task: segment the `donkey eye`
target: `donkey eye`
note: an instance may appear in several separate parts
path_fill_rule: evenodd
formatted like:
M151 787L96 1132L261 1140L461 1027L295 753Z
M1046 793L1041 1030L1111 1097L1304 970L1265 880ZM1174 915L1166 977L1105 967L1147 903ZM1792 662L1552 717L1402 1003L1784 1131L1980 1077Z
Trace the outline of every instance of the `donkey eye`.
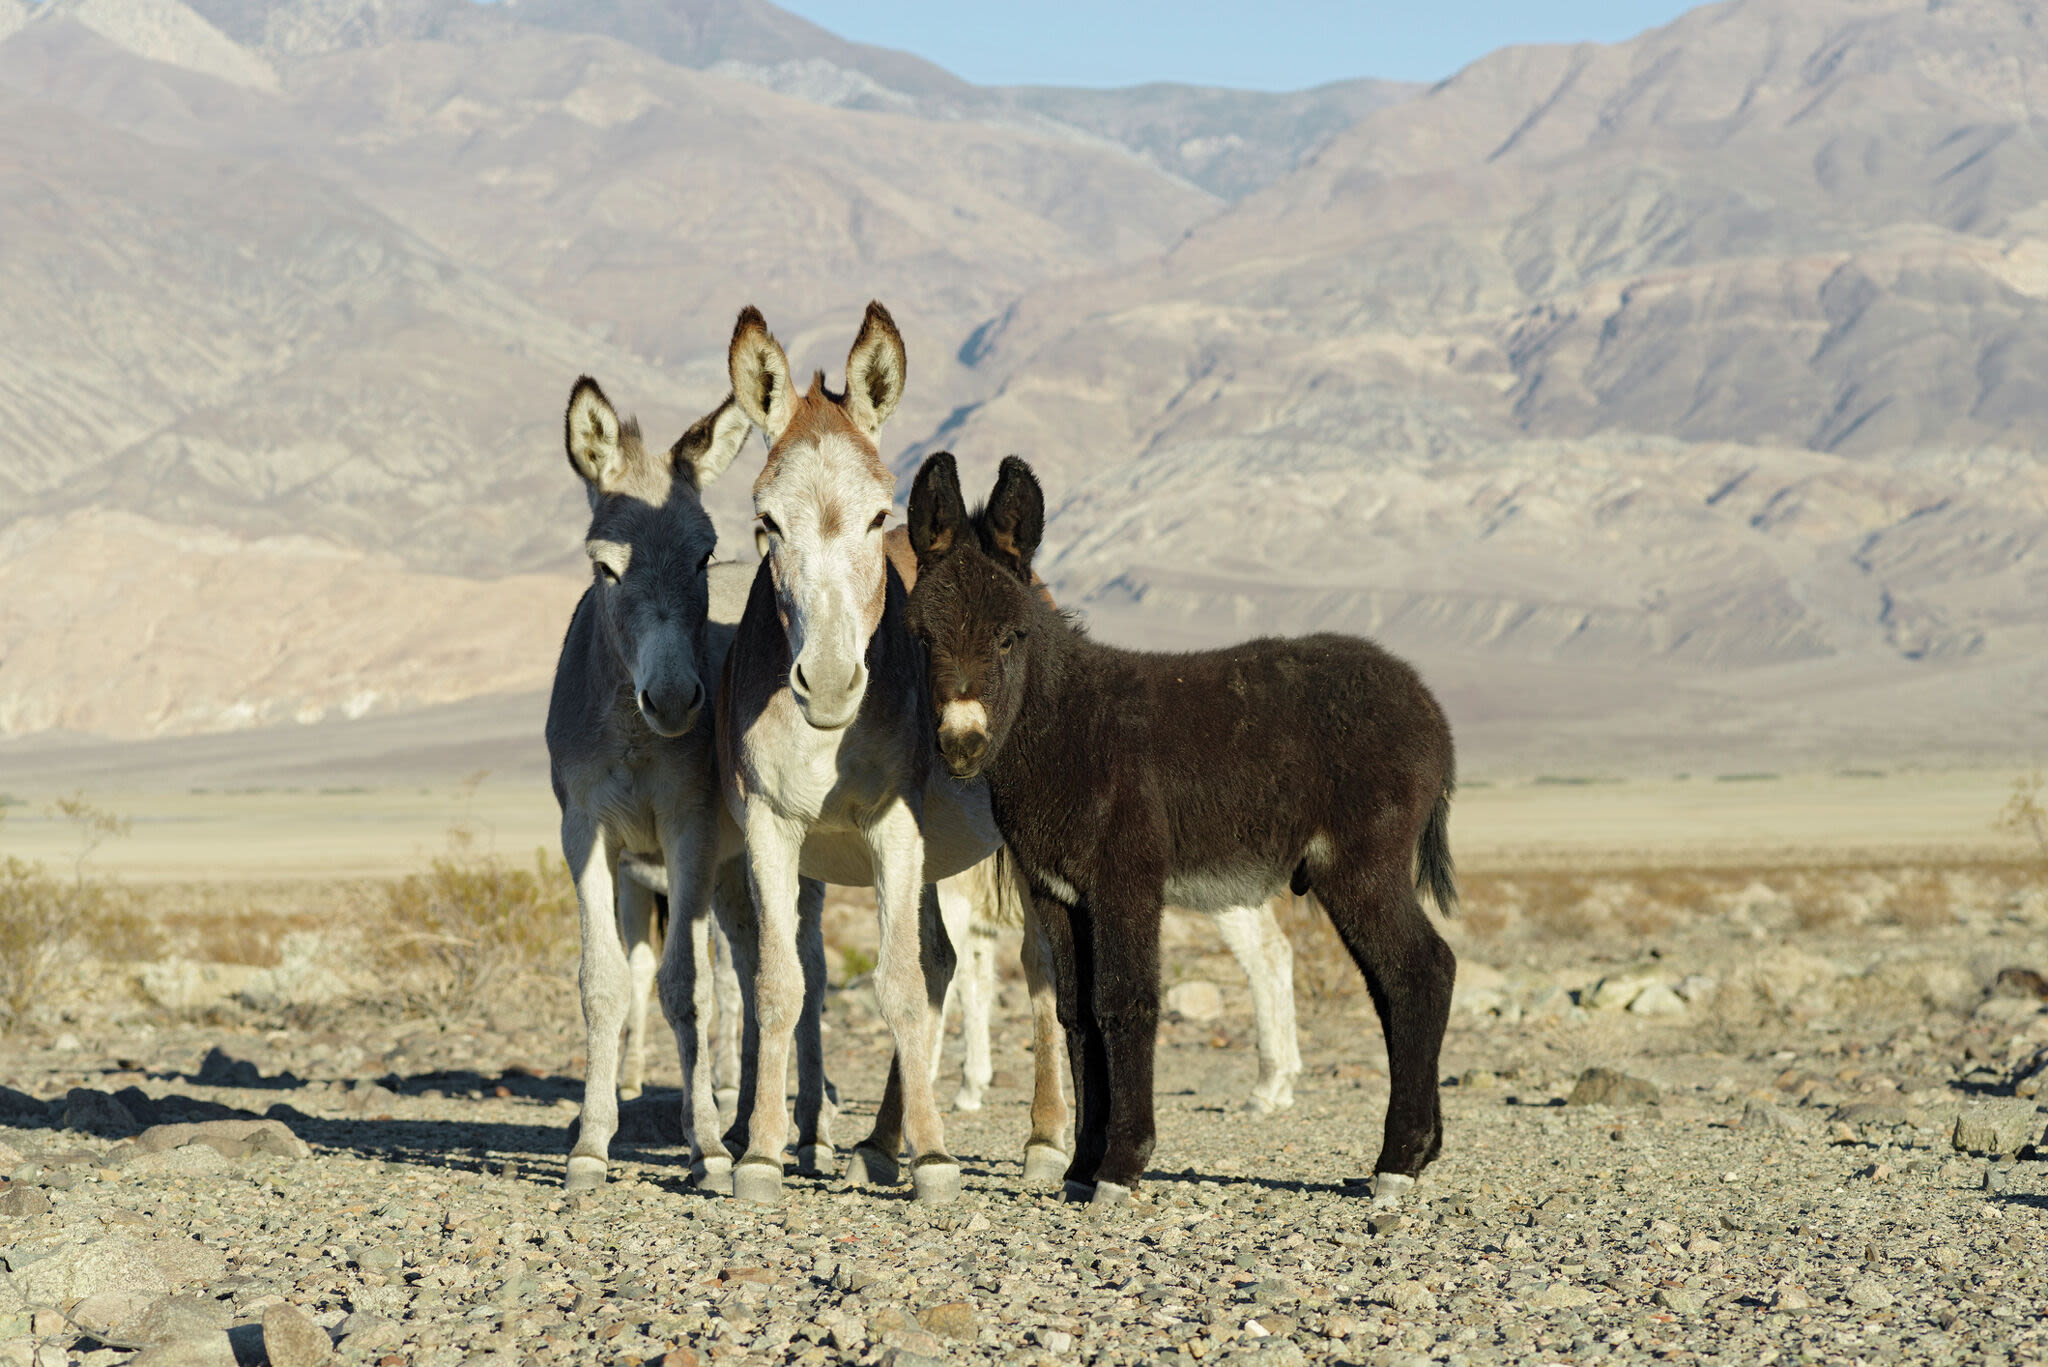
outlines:
M781 536L781 530L773 518L767 514L763 513L758 516L764 530L773 536Z
M697 572L702 573L706 571L713 558L713 553L707 551L701 559L697 567Z
M609 564L603 561L596 561L596 568L599 575L606 582L615 584L619 582L619 576L616 570Z
M886 510L877 514L871 522L869 528L870 532L882 530L888 515Z
M1003 633L998 642L998 650L1000 654L1006 655L1010 653L1018 638L1021 633L1014 630L1008 630Z

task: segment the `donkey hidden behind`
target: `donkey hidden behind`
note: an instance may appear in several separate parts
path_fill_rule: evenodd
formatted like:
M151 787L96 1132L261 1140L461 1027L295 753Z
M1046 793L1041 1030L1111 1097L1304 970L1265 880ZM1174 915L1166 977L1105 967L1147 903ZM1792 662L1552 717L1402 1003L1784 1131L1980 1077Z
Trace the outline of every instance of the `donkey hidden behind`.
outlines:
M1392 1089L1375 1176L1375 1200L1392 1202L1442 1148L1437 1068L1456 962L1417 901L1423 885L1445 913L1456 903L1446 824L1454 781L1452 741L1444 713L1412 668L1370 642L1337 634L1257 641L1195 654L1138 653L1093 642L1030 586L1043 526L1043 493L1024 461L1006 458L988 507L969 518L949 452L927 459L914 481L908 522L919 569L907 616L928 649L929 690L942 758L956 779L986 778L997 825L1027 879L1048 940L1080 1109L1069 1189L1105 1205L1128 1200L1154 1147L1153 1070L1159 1000L1159 928L1164 902L1202 911L1255 906L1285 887L1316 894L1363 974L1386 1035Z

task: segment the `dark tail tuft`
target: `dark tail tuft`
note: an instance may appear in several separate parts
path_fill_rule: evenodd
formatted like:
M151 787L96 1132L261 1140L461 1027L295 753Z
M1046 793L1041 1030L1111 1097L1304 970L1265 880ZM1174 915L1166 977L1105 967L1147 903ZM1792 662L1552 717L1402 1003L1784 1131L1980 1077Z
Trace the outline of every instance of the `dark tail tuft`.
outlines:
M1458 902L1452 858L1448 841L1448 821L1451 790L1448 785L1436 800L1419 844L1417 882L1418 890L1427 889L1440 914L1447 917L1456 915Z

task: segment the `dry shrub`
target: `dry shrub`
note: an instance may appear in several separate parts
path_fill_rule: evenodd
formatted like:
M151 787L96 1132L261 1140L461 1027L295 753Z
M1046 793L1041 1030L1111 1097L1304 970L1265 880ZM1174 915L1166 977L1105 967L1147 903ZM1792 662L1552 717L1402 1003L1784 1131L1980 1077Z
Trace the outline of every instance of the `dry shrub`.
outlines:
M1591 937L1600 930L1605 919L1592 897L1593 889L1585 879L1569 875L1537 874L1525 878L1523 885L1522 917L1532 931L1549 938L1580 939Z
M1955 920L1955 899L1948 878L1938 870L1901 870L1881 904L1880 914L1885 923L1916 930L1930 930L1953 924Z
M558 973L575 958L578 935L576 896L565 864L539 853L530 871L486 855L437 858L425 874L413 875L389 885L382 924L370 938L371 958L401 996L433 1014L476 1005L539 976Z
M82 879L67 882L49 877L41 865L10 857L0 863L0 1034L18 1027L38 1004L47 999L85 958L131 959L155 957L159 945L154 931L120 890Z
M184 956L202 962L274 967L281 963L284 941L293 934L326 930L330 925L329 918L307 913L281 913L250 907L207 911L187 910L163 914L158 920L166 936Z

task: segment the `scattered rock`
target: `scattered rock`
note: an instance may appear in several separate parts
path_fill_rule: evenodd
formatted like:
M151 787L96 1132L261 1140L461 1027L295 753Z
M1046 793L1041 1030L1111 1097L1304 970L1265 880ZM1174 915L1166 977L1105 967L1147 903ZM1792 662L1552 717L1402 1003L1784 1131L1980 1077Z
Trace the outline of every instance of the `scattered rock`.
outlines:
M370 1080L358 1080L346 1094L343 1103L348 1112L360 1115L376 1114L386 1112L399 1100L397 1094L381 1084ZM668 1109L675 1110L672 1102Z
M237 1367L237 1360L227 1333L217 1331L152 1347L134 1356L123 1367Z
M116 1333L140 1318L154 1301L148 1293L124 1290L101 1291L80 1301L70 1311L72 1319L87 1330L100 1334L114 1334L127 1339L127 1333Z
M1074 1343L1072 1335L1064 1330L1037 1330L1036 1337L1038 1344L1054 1355L1064 1355L1073 1351Z
M133 1140L134 1153L143 1154L157 1153L194 1145L203 1145L213 1149L223 1157L237 1160L255 1153L301 1158L311 1156L311 1148L280 1120L266 1118L219 1120L203 1122L153 1125Z
M1661 1288L1655 1293L1654 1302L1659 1306L1677 1314L1692 1315L1700 1314L1704 1308L1705 1299L1699 1292L1681 1288Z
M2038 1002L2048 1002L2048 977L2036 970L2015 966L2011 966L2001 970L1994 981L1993 990L1994 995L2028 999Z
M0 1216L17 1217L31 1217L52 1213L52 1204L43 1191L25 1183L13 1183L0 1193Z
M1389 1285L1379 1293L1379 1298L1399 1312L1405 1314L1413 1314L1436 1308L1437 1302L1433 1293L1419 1280L1409 1279Z
M1499 1078L1494 1072L1484 1069L1470 1069L1459 1077L1459 1085L1461 1089L1488 1089L1498 1085Z
M1653 1083L1611 1069L1595 1067L1587 1069L1581 1074L1567 1100L1568 1105L1603 1105L1610 1106L1653 1105L1658 1103L1660 1093Z
M1953 1146L1959 1151L1990 1154L2010 1154L2041 1137L2042 1116L2032 1100L1987 1100L1963 1109L1957 1116L1952 1137Z
M1526 1298L1528 1304L1542 1308L1569 1308L1593 1303L1596 1297L1592 1290L1561 1281L1549 1284L1529 1294Z
M170 1150L136 1155L122 1165L125 1172L137 1178L164 1177L197 1177L229 1171L234 1166L213 1146L202 1144L190 1144Z
M1649 987L1661 985L1654 976L1640 973L1630 973L1603 978L1589 992L1582 994L1581 1004L1593 1010L1622 1010L1628 1008Z
M107 1136L121 1136L134 1133L140 1126L133 1114L111 1094L90 1088L72 1088L64 1100L60 1123L64 1129Z
M344 1347L352 1351L396 1346L403 1341L403 1330L398 1322L387 1317L363 1310L356 1310L342 1320L335 1330Z
M1797 1113L1776 1105L1752 1098L1746 1104L1740 1124L1742 1128L1769 1132L1796 1133L1810 1127L1810 1123Z
M203 1338L214 1331L226 1331L230 1318L228 1308L215 1301L186 1295L156 1297L131 1318L121 1321L116 1327L117 1336L129 1341L154 1346L168 1345L186 1340Z
M288 1304L280 1303L266 1308L262 1318L262 1341L270 1367L322 1367L334 1358L333 1346L326 1331L315 1324L303 1312Z
M154 1240L143 1246L148 1255L158 1268L175 1283L183 1285L205 1285L222 1277L226 1269L226 1259L221 1252L193 1238L167 1237Z
M1684 978L1675 989L1678 996L1690 1005L1699 1005L1711 1000L1718 991L1719 983L1715 978L1702 974L1691 974Z
M62 1248L44 1258L10 1267L17 1290L29 1301L56 1305L114 1289L167 1294L174 1284L151 1254L148 1244L123 1236L109 1236Z
M1811 1309L1814 1304L1809 1294L1804 1288L1788 1283L1782 1283L1775 1289L1770 1305L1771 1309L1783 1312L1796 1312Z
M1630 1002L1627 1009L1631 1014L1660 1017L1684 1016L1687 1009L1687 1001L1671 988L1662 984L1652 984L1644 989Z
M921 1312L917 1319L926 1331L941 1337L971 1341L978 1331L978 1322L972 1306L964 1301L953 1301L932 1306Z
M1201 1023L1211 1022L1222 1017L1224 1007L1223 994L1215 983L1199 980L1191 980L1176 984L1166 992L1164 1004L1171 1013L1184 1020Z
M1864 1310L1878 1310L1893 1306L1895 1298L1885 1286L1873 1280L1861 1279L1849 1284L1844 1293L1846 1299L1852 1304Z

